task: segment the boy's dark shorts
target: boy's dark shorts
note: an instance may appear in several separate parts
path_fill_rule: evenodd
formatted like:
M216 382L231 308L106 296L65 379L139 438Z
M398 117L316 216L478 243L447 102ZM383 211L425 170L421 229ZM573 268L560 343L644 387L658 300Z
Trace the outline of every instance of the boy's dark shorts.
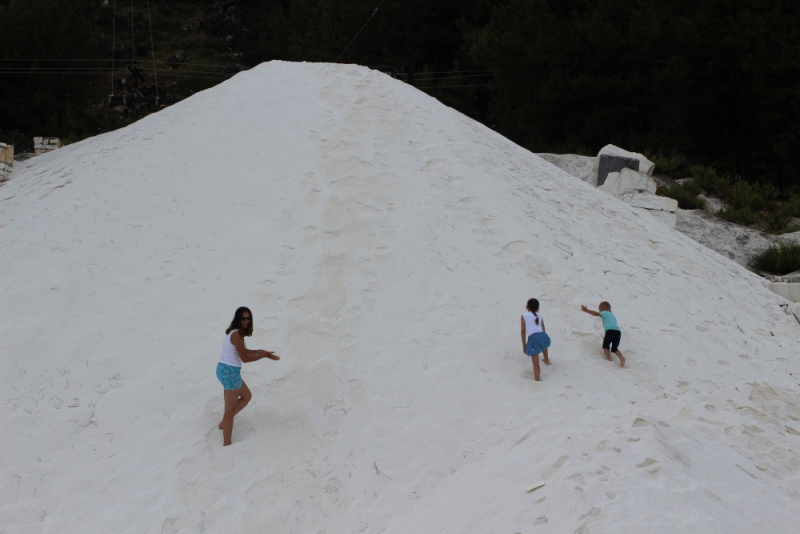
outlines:
M616 352L619 346L621 338L621 331L617 330L607 330L604 337L602 346L605 350L610 348L611 352Z

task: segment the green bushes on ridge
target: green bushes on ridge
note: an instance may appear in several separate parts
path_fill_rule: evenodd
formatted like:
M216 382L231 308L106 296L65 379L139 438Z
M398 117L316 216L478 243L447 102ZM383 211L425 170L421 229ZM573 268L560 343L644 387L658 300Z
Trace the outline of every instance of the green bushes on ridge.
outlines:
M781 243L776 246L771 246L763 253L755 259L753 266L759 270L781 275L800 270L800 245L792 243Z

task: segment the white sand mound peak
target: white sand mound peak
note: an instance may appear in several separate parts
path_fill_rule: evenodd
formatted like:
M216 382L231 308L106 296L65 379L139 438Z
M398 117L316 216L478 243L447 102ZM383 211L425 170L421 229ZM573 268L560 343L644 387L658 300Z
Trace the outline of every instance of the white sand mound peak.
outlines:
M2 220L2 497L0 530L9 533L119 532L475 532L788 532L796 530L800 499L799 324L781 310L782 299L763 288L759 277L584 183L407 85L362 67L271 62L127 127L37 158L0 189ZM237 418L232 447L221 447L222 389L213 375L224 330L239 305L251 306L257 331L249 346L276 350L284 359L247 364L242 372L255 398ZM519 317L529 297L537 297L554 345L540 384L520 348ZM624 370L602 358L600 322L578 310L609 299L623 331ZM541 480L547 484L529 494L523 490Z

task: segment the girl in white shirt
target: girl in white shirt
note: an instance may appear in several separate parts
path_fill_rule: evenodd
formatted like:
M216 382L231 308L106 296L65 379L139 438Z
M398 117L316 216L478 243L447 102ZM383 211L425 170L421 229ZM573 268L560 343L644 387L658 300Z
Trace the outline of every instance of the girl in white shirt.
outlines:
M252 312L246 307L241 307L236 310L234 318L227 330L222 346L220 360L217 366L216 375L223 386L225 407L224 416L218 427L223 430L223 446L231 445L234 417L248 404L252 397L250 390L241 377L241 367L243 362L251 362L266 358L279 361L279 356L271 352L263 350L251 350L246 348L244 338L252 335L253 329Z
M538 312L539 308L539 301L533 298L528 300L527 305L527 310L521 317L521 336L523 352L532 358L534 374L534 379L540 382L540 375L539 354L543 353L545 365L550 365L548 351L551 341L545 330L544 320Z

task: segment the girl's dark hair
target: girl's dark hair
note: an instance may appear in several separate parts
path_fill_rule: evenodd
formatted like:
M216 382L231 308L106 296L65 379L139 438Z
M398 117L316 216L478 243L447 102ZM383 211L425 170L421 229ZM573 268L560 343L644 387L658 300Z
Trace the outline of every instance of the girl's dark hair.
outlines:
M532 298L527 301L527 309L533 313L536 317L535 324L539 325L539 317L537 313L539 309L539 302L536 298Z
M226 331L226 334L230 334L232 331L236 330L244 337L252 336L253 330L253 315L249 308L245 307L239 307L236 311L233 319L230 325ZM250 317L249 325L245 328L242 327L242 317L245 312L249 313Z

